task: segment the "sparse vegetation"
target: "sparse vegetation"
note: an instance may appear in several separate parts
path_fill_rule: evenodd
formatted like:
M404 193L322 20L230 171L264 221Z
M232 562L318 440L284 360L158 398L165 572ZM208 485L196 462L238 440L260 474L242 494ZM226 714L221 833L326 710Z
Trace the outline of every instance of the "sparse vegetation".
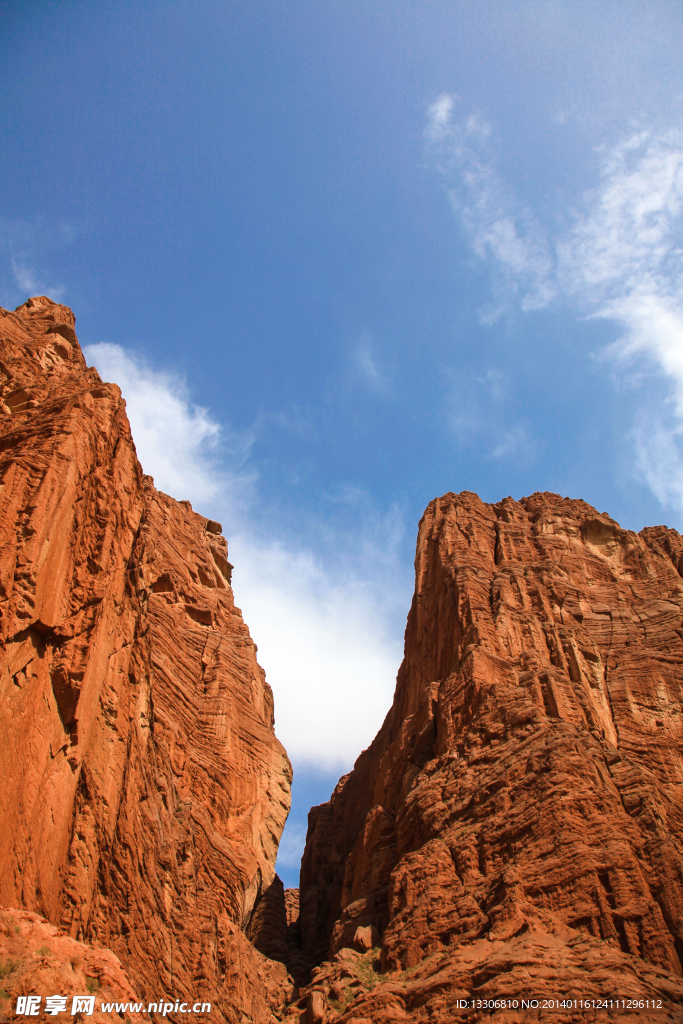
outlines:
M46 956L50 955L52 951L51 951L50 947L46 945L42 945L37 951L37 956Z
M86 976L86 983L88 991L91 995L96 992L99 987L99 980L98 978Z
M340 1013L344 1011L351 1001L356 993L350 987L346 987L341 995L337 998L329 998L329 1002L335 1012Z
M4 979L14 972L18 967L21 961L11 958L4 961L0 960L0 979Z
M358 974L365 987L370 991L375 987L379 980L380 972L380 947L375 947L362 957L357 963L357 968Z

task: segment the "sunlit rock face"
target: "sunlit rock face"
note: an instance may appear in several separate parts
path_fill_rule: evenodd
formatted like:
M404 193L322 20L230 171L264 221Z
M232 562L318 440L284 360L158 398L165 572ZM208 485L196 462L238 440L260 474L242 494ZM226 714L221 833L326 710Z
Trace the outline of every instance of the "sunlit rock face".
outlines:
M449 494L431 503L419 527L415 588L393 706L379 734L326 804L311 810L300 892L283 889L273 867L289 804L291 766L273 731L273 699L232 592L227 548L220 526L160 492L139 467L120 391L85 366L69 309L39 297L0 317L0 904L0 944L13 966L4 990L11 995L39 977L76 988L88 977L109 992L212 1003L212 1022L443 1022L479 1020L470 1000L517 1000L519 1006L495 1011L500 1022L520 1020L522 1001L566 1000L563 1021L622 1019L621 999L646 1001L629 1019L680 1021L683 1002L683 751L683 540L662 526L631 534L583 502L546 494L487 506L471 493ZM581 999L613 1001L587 1014ZM651 1000L663 1000L653 1019Z
M545 493L489 505L467 491L431 501L420 524L416 556L416 586L393 705L372 745L339 783L329 803L312 809L302 869L300 931L306 956L323 964L310 989L324 993L329 1019L381 1022L473 1020L458 1000L553 998L663 999L661 1020L681 1020L683 939L683 540L664 526L631 533L585 503ZM612 1003L594 1019L621 1019L625 1010ZM588 1020L578 1004L561 1019ZM496 1020L519 1020L517 1012L496 1011ZM644 1002L641 1020L655 1019Z
M30 300L14 312L0 311L0 767L0 903L39 913L77 940L107 947L116 954L141 998L203 999L213 1004L211 1020L270 1020L290 989L285 968L259 955L244 935L257 901L273 882L277 847L289 807L291 770L285 751L274 735L272 695L232 592L227 547L219 526L157 490L139 467L120 390L87 368L76 338L72 311L43 297Z
M21 1019L15 1012L20 996L41 995L40 1002L28 1019L41 1022L53 1020L63 1014L68 1017L74 1007L73 997L95 995L94 1011L86 1016L92 1024L121 1024L121 1015L114 1010L102 1011L101 1004L125 1003L128 1008L124 1016L134 1024L153 1019L145 1010L140 1012L142 1000L133 988L119 961L110 950L100 949L72 938L37 914L28 911L3 907L0 911L0 962L3 974L0 992L0 1022ZM53 1015L46 1001L45 993L62 996L64 1009Z

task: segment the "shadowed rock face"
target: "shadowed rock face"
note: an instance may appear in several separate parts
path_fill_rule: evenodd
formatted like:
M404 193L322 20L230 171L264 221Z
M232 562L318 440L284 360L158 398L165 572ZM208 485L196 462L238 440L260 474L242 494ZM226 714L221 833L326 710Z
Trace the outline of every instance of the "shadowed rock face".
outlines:
M286 970L259 955L243 935L256 901L273 881L277 847L289 807L291 767L273 729L273 699L231 589L227 547L219 526L156 490L138 463L120 391L87 368L75 337L72 311L39 297L12 312L0 311L0 771L0 903L37 912L78 939L110 948L124 965L138 994L151 1000L164 995L212 1002L212 1020L269 1020L287 990Z
M325 994L329 1021L472 1020L455 1002L467 998L663 998L666 1010L657 1019L679 1020L683 998L683 591L683 542L676 532L659 526L634 535L586 504L546 493L489 506L467 491L433 500L420 523L416 559L416 586L393 705L377 737L338 785L329 803L312 809L302 869L300 928L305 954L323 964L309 990ZM619 1019L624 1010L612 1007L595 1019ZM588 1020L580 1009L562 1019ZM517 1014L497 1014L495 1019L518 1020Z

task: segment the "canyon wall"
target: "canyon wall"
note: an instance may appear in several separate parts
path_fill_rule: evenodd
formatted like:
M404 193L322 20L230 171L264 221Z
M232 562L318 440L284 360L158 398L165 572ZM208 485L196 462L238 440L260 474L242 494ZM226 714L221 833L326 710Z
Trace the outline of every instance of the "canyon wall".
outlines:
M273 882L277 847L290 805L291 766L274 733L273 699L231 588L227 548L220 526L156 490L138 463L120 390L87 368L76 338L72 311L45 298L33 298L14 312L0 311L0 772L0 904L38 913L79 941L110 948L121 961L138 995L150 1000L171 996L212 1002L212 1021L271 1020L289 987L285 967L260 955L245 936L256 903Z
M448 494L430 504L419 526L415 588L393 704L376 739L324 805L311 809L299 891L284 891L273 866L289 806L291 767L274 733L272 696L231 589L231 568L220 525L156 490L140 469L119 389L85 366L70 309L37 297L13 312L0 311L0 695L0 953L14 966L4 990L13 995L26 985L95 986L112 996L211 1002L211 1021L370 1024L476 1021L491 1015L487 1000L517 1000L517 1006L494 1007L497 1021L557 1019L542 1000L568 1000L558 1020L618 1020L632 999L631 1020L680 1021L683 1004L683 539L663 526L633 534L584 503L545 493L488 506L472 494ZM531 1016L520 1001L540 1000Z
M305 993L311 1019L357 1022L488 1020L487 999L541 999L532 1019L592 1020L621 1019L613 1000L640 999L629 1019L680 1021L683 1008L683 542L676 532L659 526L634 535L583 502L546 494L489 505L467 491L433 500L420 523L416 557L416 587L393 704L377 737L335 789L329 803L311 809L301 876L299 928L306 956L320 965ZM528 1011L496 1009L495 1020L529 1020ZM541 1002L566 998L576 1004L557 1016ZM612 1000L600 1009L578 1007L579 1000ZM465 1008L458 1000L480 1000L480 1009ZM662 1000L662 1010L651 1011L652 1000Z

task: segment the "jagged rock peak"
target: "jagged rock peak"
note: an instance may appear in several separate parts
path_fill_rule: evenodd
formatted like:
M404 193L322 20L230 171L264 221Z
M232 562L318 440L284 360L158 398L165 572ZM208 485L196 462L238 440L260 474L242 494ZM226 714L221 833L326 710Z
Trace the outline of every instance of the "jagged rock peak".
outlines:
M683 622L682 539L676 532L660 526L634 534L584 502L546 493L490 505L468 491L432 500L420 523L416 554L416 586L392 708L376 738L325 804L312 809L302 867L299 924L305 956L321 965L308 991L324 1002L327 1021L472 1021L460 999L542 998L613 999L595 1020L622 1019L621 999L664 1000L656 1019L679 1021L683 1002ZM587 1020L579 1002L562 1015L562 1020ZM517 1021L518 1011L496 1011L496 1021ZM633 1019L652 1020L651 1002Z

